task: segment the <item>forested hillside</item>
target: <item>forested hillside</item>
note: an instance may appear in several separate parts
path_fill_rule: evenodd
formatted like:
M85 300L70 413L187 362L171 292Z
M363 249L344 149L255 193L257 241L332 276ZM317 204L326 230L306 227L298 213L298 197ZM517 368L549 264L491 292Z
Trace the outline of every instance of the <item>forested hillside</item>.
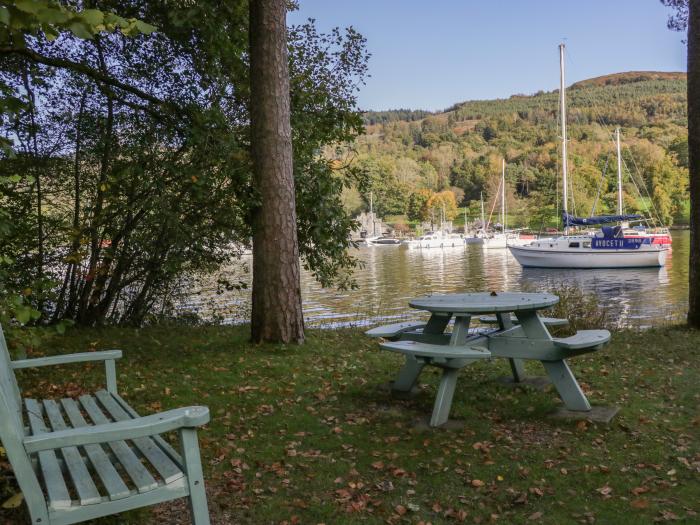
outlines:
M346 191L345 202L353 211L365 208L371 191L377 212L398 222L424 220L438 215L437 210L447 209L447 216L458 216L458 206L468 206L472 218L477 214L479 196L483 193L490 211L500 176L501 158L506 160L507 196L509 215L520 224L538 228L544 224L556 222L560 185L559 92L540 92L533 95L514 95L507 99L471 101L456 104L443 112L433 114L406 110L365 113L366 134L358 139L349 155L355 165L369 175L367 186ZM657 215L667 225L684 220L688 201L686 85L685 73L629 72L577 82L567 90L572 207L578 215L590 215L594 207L596 213L614 212L616 204L616 160L613 138L615 127L621 127L625 173L625 211Z

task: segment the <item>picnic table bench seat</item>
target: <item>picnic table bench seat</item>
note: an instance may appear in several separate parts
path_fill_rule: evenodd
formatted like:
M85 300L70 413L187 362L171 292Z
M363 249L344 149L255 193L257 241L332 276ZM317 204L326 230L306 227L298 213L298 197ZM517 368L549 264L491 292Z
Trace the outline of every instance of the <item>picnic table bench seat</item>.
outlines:
M0 438L28 507L32 525L68 525L184 497L188 497L194 525L209 525L209 519L196 428L208 423L210 417L208 407L196 406L176 409L142 417L116 392L115 360L121 357L121 350L94 352L11 361L0 326ZM13 370L45 366L78 363L103 360L106 368L106 388L76 398L48 399L22 398ZM179 433L181 455L159 435L175 431Z
M474 346L458 346L430 344L413 341L398 341L380 344L381 348L391 351L420 358L466 359L482 359L491 357L490 353L486 348Z
M365 335L375 338L384 338L389 339L397 337L406 332L416 331L420 331L426 326L426 322L414 321L407 322L403 322L380 326L371 329L365 332Z
M564 349L578 351L583 350L593 351L610 341L611 335L608 330L581 330L569 337L563 338L553 338L554 345Z
M568 319L562 318L540 317L541 321L548 326L568 326L569 322ZM499 321L496 315L480 316L479 321L483 324L498 324ZM517 318L513 315L511 315L510 319L513 324L518 324L519 322Z

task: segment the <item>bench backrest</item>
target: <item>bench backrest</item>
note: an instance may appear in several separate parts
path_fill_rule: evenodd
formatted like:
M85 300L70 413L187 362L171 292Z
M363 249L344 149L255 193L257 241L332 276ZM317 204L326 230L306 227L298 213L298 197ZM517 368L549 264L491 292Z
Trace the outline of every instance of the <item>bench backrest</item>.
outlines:
M21 395L11 362L10 356L1 326L0 327L0 439L12 466L18 483L32 515L32 522L46 524L48 520L35 521L34 516L46 516L46 505L42 490L31 463L29 456L26 452L23 443L25 432L22 417L22 406Z
M21 395L11 362L11 358L7 346L1 326L0 327L0 417L7 419L13 424L22 435L24 434L22 420L22 412Z

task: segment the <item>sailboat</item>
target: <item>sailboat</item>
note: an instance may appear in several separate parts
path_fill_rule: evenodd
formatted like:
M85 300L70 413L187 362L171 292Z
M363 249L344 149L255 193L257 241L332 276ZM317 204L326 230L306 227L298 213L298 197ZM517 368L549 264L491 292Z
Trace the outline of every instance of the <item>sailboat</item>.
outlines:
M486 236L485 227L486 227L483 195L483 191L480 195L481 207L481 228L475 232L470 236L465 236L465 244L483 244L484 240ZM466 220L465 223L466 226Z
M603 224L622 223L641 218L637 215L623 215L622 210L622 194L618 196L618 215L578 218L568 213L567 155L566 108L564 44L560 44L560 109L562 140L562 151L563 209L564 235L560 237L539 239L526 246L508 246L511 252L519 263L524 267L559 268L616 268L659 267L664 266L668 252L668 246L656 243L649 236L625 237L623 226L602 226ZM570 235L569 231L571 226L593 226L602 225L601 230L593 234ZM621 187L621 167L618 161L618 183Z

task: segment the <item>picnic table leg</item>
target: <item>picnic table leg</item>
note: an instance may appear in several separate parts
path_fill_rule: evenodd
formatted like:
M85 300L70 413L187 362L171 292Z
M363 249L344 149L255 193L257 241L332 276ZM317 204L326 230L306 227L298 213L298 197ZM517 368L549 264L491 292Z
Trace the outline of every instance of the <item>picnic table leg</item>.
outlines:
M426 363L411 356L406 356L406 360L404 365L400 370L397 378L392 385L392 390L398 392L410 392L415 385ZM427 323L423 330L423 334L429 335L438 335L443 334L451 318L451 314L447 313L433 313Z
M559 361L542 361L550 379L556 388L567 409L574 411L591 411L591 406L568 365L563 359Z
M513 376L513 381L516 383L522 382L525 378L524 362L522 359L512 358L508 359ZM502 330L506 330L512 328L513 324L511 319L511 315L508 311L507 313L497 313L496 315L498 320L499 328Z
M450 346L461 346L465 344L469 336L469 329L471 317L470 315L460 315L455 317L455 321L451 337L449 343Z
M398 376L392 385L392 390L400 392L410 392L415 385L425 365L424 361L419 361L413 356L408 356L407 354L405 363L399 372Z
M580 387L567 363L563 360L557 361L541 361L550 379L556 388L567 409L574 411L590 411L591 407L586 397ZM527 337L535 339L552 339L545 325L534 310L520 311L515 313L521 326Z
M427 323L423 330L423 334L443 334L451 318L451 314L447 313L433 313Z
M437 394L430 422L430 426L434 427L442 425L448 421L450 411L459 372L459 368L444 368Z

